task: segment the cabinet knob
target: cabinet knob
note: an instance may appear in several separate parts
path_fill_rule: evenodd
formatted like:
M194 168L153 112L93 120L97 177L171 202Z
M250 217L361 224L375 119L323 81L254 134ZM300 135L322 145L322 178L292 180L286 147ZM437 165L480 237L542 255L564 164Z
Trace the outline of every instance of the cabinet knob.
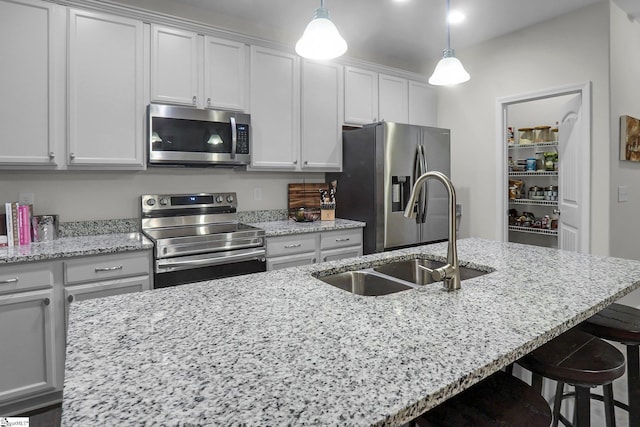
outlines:
M315 256L312 260L312 263L316 263L316 259Z
M297 165L298 161L296 160L292 163L295 165Z
M304 161L304 165L308 165L308 161Z
M73 295L69 295L67 298L67 299L69 303L73 302L74 298L74 296Z
M43 302L45 306L49 306L51 301L50 300L49 298L44 298Z
M328 257L324 257L323 260L325 263L328 259Z
M69 156L71 160L75 159L75 152L74 154L73 152L69 154Z
M52 150L51 153L50 151L48 155L50 159L51 160L53 160L55 158L55 154Z
M207 98L207 105L210 106L211 106L211 98Z
M195 105L196 105L197 101L197 97L194 95L192 99L192 104Z

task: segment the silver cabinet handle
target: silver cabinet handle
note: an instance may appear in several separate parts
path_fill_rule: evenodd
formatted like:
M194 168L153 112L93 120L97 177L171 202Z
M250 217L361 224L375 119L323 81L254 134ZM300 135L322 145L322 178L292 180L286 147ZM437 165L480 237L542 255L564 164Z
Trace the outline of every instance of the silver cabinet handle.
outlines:
M119 266L107 267L99 268L95 268L95 272L104 272L111 271L122 270L124 266L120 265Z
M296 248L301 246L301 244L299 243L297 244L293 244L285 245L284 248Z
M74 298L74 296L73 295L69 295L67 298L67 299L69 303L73 302Z
M8 279L0 281L0 285L1 284L17 283L19 280L19 278L18 277L14 277L16 278Z
M48 155L51 160L53 160L55 158L55 154L52 150Z
M45 306L46 306L50 305L50 301L51 302L49 298L44 298L43 302Z
M350 238L338 238L334 240L337 242L351 241L350 240Z

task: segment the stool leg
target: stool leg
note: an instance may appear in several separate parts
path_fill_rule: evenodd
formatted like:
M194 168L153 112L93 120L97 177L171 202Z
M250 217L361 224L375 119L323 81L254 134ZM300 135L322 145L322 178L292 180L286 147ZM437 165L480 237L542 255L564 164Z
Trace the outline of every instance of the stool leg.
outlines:
M629 414L629 426L640 426L640 368L639 345L627 345L627 379Z
M574 427L590 427L590 392L589 387L575 386L576 394L576 409L577 421Z
M553 411L552 415L553 417L552 427L557 427L558 425L562 401L562 397L564 390L564 383L559 381L558 380L556 388L556 393L554 398Z
M605 409L605 415L606 427L615 427L616 424L615 419L615 411L613 393L613 387L611 383L603 385L603 398ZM629 425L634 425L633 423Z
M532 380L531 385L538 393L542 394L542 388L543 378L540 374L534 373L532 373Z

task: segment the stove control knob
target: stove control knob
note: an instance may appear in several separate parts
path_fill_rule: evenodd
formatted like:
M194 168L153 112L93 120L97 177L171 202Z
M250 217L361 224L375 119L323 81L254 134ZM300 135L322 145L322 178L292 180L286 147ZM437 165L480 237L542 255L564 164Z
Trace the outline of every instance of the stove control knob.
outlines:
M168 205L169 201L169 199L167 198L164 198L160 199L160 205L164 206Z
M222 203L223 201L223 197L221 196L217 196L216 198L216 202L218 203Z
M226 199L228 203L232 203L234 199L232 195L228 195Z
M149 206L154 206L156 204L156 200L152 198L151 198L147 200L146 203Z

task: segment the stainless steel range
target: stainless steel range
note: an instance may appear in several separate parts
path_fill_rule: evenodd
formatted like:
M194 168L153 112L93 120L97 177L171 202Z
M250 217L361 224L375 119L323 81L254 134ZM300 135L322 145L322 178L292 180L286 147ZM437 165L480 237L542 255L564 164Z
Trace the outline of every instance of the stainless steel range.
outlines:
M194 282L257 272L266 271L265 235L264 230L238 222L236 193L199 193L201 194L141 195L142 232L155 243L154 287L159 288Z

